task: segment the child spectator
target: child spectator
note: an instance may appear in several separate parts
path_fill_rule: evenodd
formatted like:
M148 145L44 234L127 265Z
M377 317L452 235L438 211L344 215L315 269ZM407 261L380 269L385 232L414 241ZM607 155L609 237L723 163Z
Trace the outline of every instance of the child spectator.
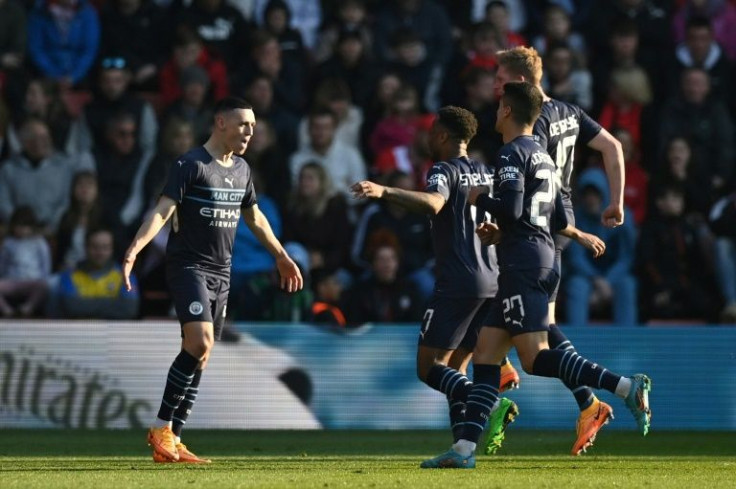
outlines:
M83 171L75 175L71 186L70 205L62 217L56 237L56 243L54 265L55 270L63 270L72 269L85 258L85 238L88 230L95 228L99 225L102 212L99 202L99 195L96 175L90 171Z
M47 293L47 281L51 273L51 257L48 243L39 232L39 226L34 213L30 207L22 206L13 211L9 224L9 234L0 246L0 314L6 318L15 316L28 317L38 313Z

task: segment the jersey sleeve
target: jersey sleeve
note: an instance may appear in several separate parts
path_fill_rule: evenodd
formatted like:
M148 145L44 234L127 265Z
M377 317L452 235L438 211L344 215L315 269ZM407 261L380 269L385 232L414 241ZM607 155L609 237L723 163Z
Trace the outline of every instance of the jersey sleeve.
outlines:
M579 139L581 143L586 145L601 132L602 126L593 119L584 111L580 108L579 115Z
M427 174L427 184L425 190L427 192L439 193L444 197L446 201L449 199L451 191L452 171L448 165L441 162L433 165Z
M495 165L495 177L497 184L494 191L500 193L510 190L518 192L523 192L524 188L524 178L525 166L522 160L516 152L499 152L496 158Z
M524 163L516 152L502 150L498 153L495 163L495 185L493 195L480 195L476 200L476 206L486 212L503 221L516 220L520 217L523 211L524 185Z
M251 207L257 203L257 198L252 178L248 178L248 182L241 206L242 209L246 209Z
M162 195L166 196L178 203L181 203L190 185L195 181L198 171L198 167L197 163L189 160L179 159L172 164L167 181L162 191Z

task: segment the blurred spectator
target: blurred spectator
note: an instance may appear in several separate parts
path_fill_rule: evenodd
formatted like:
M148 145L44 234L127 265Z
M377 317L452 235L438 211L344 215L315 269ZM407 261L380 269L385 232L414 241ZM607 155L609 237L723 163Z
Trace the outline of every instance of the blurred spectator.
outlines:
M319 0L285 0L291 13L289 26L296 29L300 32L305 45L310 49L315 48L317 37L317 31L322 21L322 12L321 5ZM265 12L267 7L271 0L255 0L254 13L257 21L259 25L265 25Z
M685 40L676 47L675 56L674 73L670 80L676 85L682 71L689 68L698 68L707 72L710 79L711 88L710 93L711 97L717 97L721 100L730 103L733 99L731 86L733 65L727 58L725 54L714 38L714 34L709 19L702 17L691 17L687 23Z
M99 190L95 173L88 171L80 171L74 177L70 191L70 202L61 219L56 237L56 243L54 255L54 270L65 270L72 269L85 258L85 238L88 230L98 227L101 223L102 210L99 201Z
M240 72L239 79L247 85L254 76L259 75L265 76L271 81L274 101L277 105L294 113L301 113L305 100L304 88L305 74L301 71L298 65L283 57L280 45L276 37L265 31L255 31L251 37L251 48L250 55Z
M681 190L672 186L664 186L656 189L655 200L656 209L652 212L642 228L639 246L640 250L641 290L643 319L713 319L714 303L710 296L712 292L707 275L707 256L701 248L697 231L684 216L684 196Z
M42 121L30 118L26 120L20 128L19 135L22 148L21 153L8 159L0 168L0 219L7 221L17 208L23 206L30 206L40 225L44 227L44 233L50 235L54 233L61 217L67 207L71 183L75 173L85 169L93 169L92 163L88 157L79 157L71 158L55 151L47 125Z
M326 107L334 113L338 122L335 138L349 146L358 147L360 143L360 136L363 119L363 114L361 109L352 103L350 89L342 79L326 79L316 88L313 105L316 108ZM299 127L299 147L304 148L309 146L308 117L301 119Z
M115 258L121 260L126 247L135 234L141 217L148 203L145 194L144 180L154 154L144 153L136 143L137 128L135 119L131 114L121 113L107 121L105 129L106 142L104 146L96 148L93 154L96 165L103 222L113 230L116 245Z
M347 324L345 316L341 308L343 290L343 286L336 272L323 268L312 269L310 275L311 283L314 294L314 301L312 305L312 315L311 322L318 324L322 324L341 327L345 327Z
M51 273L51 260L50 251L47 241L39 232L39 224L32 209L27 206L21 206L14 211L9 223L9 231L0 248L0 314L6 318L14 316L28 317L36 313L46 297L47 289L47 281Z
M416 90L410 86L403 86L394 93L390 103L388 116L378 122L370 137L370 148L373 154L379 155L384 151L400 146L407 146L411 144L417 131L422 127L426 127L428 119L433 119L433 116L421 114Z
M152 206L158 199L168 178L170 168L176 162L177 158L192 149L196 144L194 129L191 123L184 120L173 117L167 120L163 128L157 154L150 164L144 182L144 189L147 205Z
M544 11L543 30L542 34L535 37L532 42L532 46L543 56L546 54L549 47L554 44L563 43L568 45L572 53L576 65L580 67L586 67L586 44L582 35L572 31L572 26L571 19L567 11L560 5L550 2Z
M532 9L528 6L531 0L503 0L508 10L509 21L508 23L511 30L517 32L522 32L529 27L528 22L530 16L534 17L537 9L540 13L543 9L541 7ZM482 22L487 16L487 7L490 0L472 0L472 6L470 19L474 23ZM457 0L445 0L446 8L449 10L456 6Z
M159 69L166 59L171 44L170 27L165 20L164 11L153 2L146 0L112 0L103 6L100 13L101 35L101 56L121 56L128 60L133 77L133 84L138 88L153 91L157 89L157 77Z
M716 202L710 213L709 219L711 228L716 235L715 252L715 268L721 295L725 304L720 316L721 322L736 323L736 192L734 192Z
M356 148L345 144L335 138L337 123L336 116L327 109L321 109L310 113L308 126L310 142L308 147L300 149L291 156L290 163L292 182L298 182L301 169L306 163L315 161L324 167L336 191L348 196L350 185L366 178L366 167L362 157ZM357 202L353 198L351 202Z
M641 68L636 67L618 68L611 72L611 80L609 92L599 117L599 124L610 131L614 128L624 128L629 132L637 149L642 149L642 132L651 137L654 134L647 130L646 123L651 117L646 107L652 102L652 91L646 74Z
M402 87L403 83L400 77L395 72L384 72L378 78L374 86L368 103L364 111L364 120L361 139L363 148L367 150L369 157L373 156L370 150L370 138L378 123L390 114L392 101L397 91Z
M314 268L324 267L334 270L347 266L352 231L348 218L347 205L343 194L334 192L326 169L318 162L307 162L300 168L296 185L292 192L283 220L284 226L283 240L287 242L294 241L305 247L309 255L310 266Z
M68 88L82 81L92 67L99 48L100 38L100 27L96 10L85 0L40 0L28 16L28 52L30 60L42 75L57 82L64 88Z
M387 68L400 76L402 80L416 89L421 106L433 110L439 107L437 97L441 79L441 68L433 64L428 55L426 46L421 38L414 32L410 30L400 30L393 36L391 45L392 49L392 56Z
M631 210L635 222L637 226L641 225L645 219L648 208L648 195L649 177L647 173L640 164L640 153L637 148L629 131L623 128L615 128L610 132L621 144L625 167L624 205Z
M114 244L112 231L97 228L88 231L85 238L86 258L73 269L62 272L59 278L58 288L55 292L57 296L54 301L58 308L56 315L61 318L78 319L97 319L132 320L138 316L139 298L138 284L134 275L131 276L132 290L128 291L125 285L122 269L113 257Z
M220 58L213 56L205 46L197 33L189 28L181 26L178 30L173 50L173 55L165 64L161 70L160 79L160 96L162 105L167 106L182 96L181 76L180 72L191 67L198 66L206 71L211 87L211 96L207 97L210 102L217 101L229 95L228 78L228 70L225 64Z
M493 71L481 68L473 68L467 72L462 81L464 96L459 105L466 108L472 112L478 121L478 131L473 141L478 144L489 154L494 154L503 143L499 134L495 131L496 113L496 97L494 88L495 76Z
M182 93L181 97L172 103L165 113L163 120L174 118L182 120L191 124L194 131L195 143L204 144L211 134L213 115L212 105L208 103L207 96L210 82L206 71L202 68L195 65L180 70L179 77Z
M143 152L153 155L155 153L158 133L158 122L153 108L150 103L134 94L129 90L131 79L131 75L127 61L123 57L101 59L98 82L92 101L85 107L84 114L85 131L91 139L87 144L96 149L107 144L108 140L106 133L108 122L113 118L124 112L133 115L138 131L135 140Z
M551 97L559 100L577 105L587 111L591 109L593 103L592 82L591 74L585 69L578 65L573 52L566 43L556 43L548 46L546 55L544 57L544 75L542 79L542 85L546 93Z
M709 19L712 25L715 39L724 49L730 61L736 61L736 6L728 0L687 0L683 2L675 13L672 22L675 42L683 42L686 37L686 26L691 18L701 16Z
M19 129L27 118L36 118L45 122L49 128L54 147L69 156L75 157L83 152L85 144L82 124L80 120L70 114L62 100L58 85L49 80L39 79L33 79L27 84L23 104L15 114L14 122L8 126L6 137L7 151L8 155L17 155L23 150L19 137Z
M469 49L466 54L467 58L467 62L461 70L460 75L467 73L469 69L478 68L489 70L495 69L497 65L496 53L503 48L503 46L499 31L489 23L480 23L473 27L471 31Z
M252 170L257 173L262 184L262 191L273 198L282 214L286 208L291 188L291 176L286 153L277 138L272 125L268 119L259 118L256 129L250 140L245 157Z
M269 0L264 12L264 29L276 37L279 43L283 56L288 59L302 70L308 68L308 51L305 50L300 32L290 26L291 18L291 13L288 4L283 0Z
M397 172L405 175L413 182L412 189L424 189L426 182L426 174L434 163L431 157L428 141L430 120L426 127L422 127L417 131L411 144L404 146L398 146L386 149L376 157L372 170L378 177L385 177Z
M340 40L348 37L361 45L363 51L370 52L372 48L372 31L367 21L367 14L365 0L344 0L339 2L337 17L332 21L328 21L320 31L318 41L314 51L316 61L323 62L334 56L339 49Z
M680 136L674 136L667 142L664 150L663 163L656 171L652 186L653 192L660 188L667 186L680 188L685 197L685 214L688 218L694 213L704 216L708 213L713 196L703 190L709 186L710 175L700 173L700 165L695 161L687 138Z
M717 194L734 174L734 132L731 117L723 104L710 97L710 83L708 74L701 69L690 68L681 73L681 93L669 101L662 111L660 118L660 131L659 144L660 148L675 135L685 135L690 143L694 159L700 166L698 175L705 176L707 181L701 191L711 194Z
M0 73L7 71L14 71L20 69L23 64L26 52L26 43L27 39L26 32L27 24L25 11L19 3L14 0L0 0Z
M187 26L196 32L211 52L219 56L225 63L228 69L235 73L241 66L240 60L245 47L248 41L247 36L250 27L239 11L223 0L193 0L191 4L181 11L177 20L177 24Z
M607 180L603 171L597 168L585 170L580 176L577 184L580 196L575 214L576 226L582 231L596 235L606 242L606 250L604 255L596 259L578 243L573 243L566 249L567 267L567 321L572 325L584 325L589 323L592 314L599 314L610 306L614 323L624 326L636 325L638 320L637 305L637 282L632 272L636 245L636 231L630 215L625 216L623 227L607 228L601 224L601 215L609 200Z
M290 153L297 147L297 135L299 120L296 113L286 108L275 100L273 82L268 76L260 74L253 77L244 90L245 98L252 104L254 111L257 115L259 124L264 120L268 120L271 124L279 145L286 153Z
M426 215L411 213L403 207L390 204L382 200L368 205L358 222L352 247L352 262L366 272L370 267L371 238L379 231L389 232L396 237L398 245L402 250L412 250L404 255L400 275L410 278L422 298L428 299L434 288L433 260L434 254L430 236L430 223ZM414 182L407 174L400 171L393 171L386 180L386 185L407 190L417 190Z
M446 12L432 0L397 0L392 2L386 2L383 7L378 13L375 24L375 36L374 43L377 54L381 60L388 60L392 58L390 46L395 35L402 30L411 29L419 38L425 47L427 59L432 66L442 66L449 60L452 48L451 27Z
M374 234L370 245L369 258L371 266L371 274L366 278L356 281L347 293L345 311L348 324L380 323L387 322L395 323L420 321L423 311L424 303L420 298L413 284L399 274L400 266L400 250L396 237L389 233L385 231Z
M505 1L499 0L492 0L487 3L485 11L485 20L497 30L501 39L503 49L509 49L518 46L527 46L527 40L521 35L511 29L510 22L510 14L508 6Z
M342 80L349 86L353 102L363 108L368 102L375 83L380 71L373 61L369 56L368 46L357 31L341 31L337 39L335 52L326 60L316 68L316 77L318 81L330 78L337 78Z

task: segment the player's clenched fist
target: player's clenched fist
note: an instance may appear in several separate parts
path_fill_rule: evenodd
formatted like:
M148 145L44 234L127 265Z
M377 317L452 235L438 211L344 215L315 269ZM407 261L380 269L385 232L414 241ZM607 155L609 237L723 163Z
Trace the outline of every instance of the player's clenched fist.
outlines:
M376 183L368 181L361 181L354 184L350 188L352 193L355 198L381 198L385 191L385 187Z

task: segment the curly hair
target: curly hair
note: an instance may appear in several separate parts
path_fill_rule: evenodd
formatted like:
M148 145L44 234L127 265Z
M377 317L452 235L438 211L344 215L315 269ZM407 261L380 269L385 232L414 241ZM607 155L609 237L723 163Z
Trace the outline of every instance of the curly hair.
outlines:
M525 80L535 85L539 85L542 77L542 60L539 54L534 48L520 46L510 49L497 52L497 59L499 66L503 66L514 75L519 76L523 76Z
M475 135L477 131L478 123L476 118L472 112L464 108L455 106L446 106L439 109L437 113L437 120L449 133L452 138L460 141L469 142Z

